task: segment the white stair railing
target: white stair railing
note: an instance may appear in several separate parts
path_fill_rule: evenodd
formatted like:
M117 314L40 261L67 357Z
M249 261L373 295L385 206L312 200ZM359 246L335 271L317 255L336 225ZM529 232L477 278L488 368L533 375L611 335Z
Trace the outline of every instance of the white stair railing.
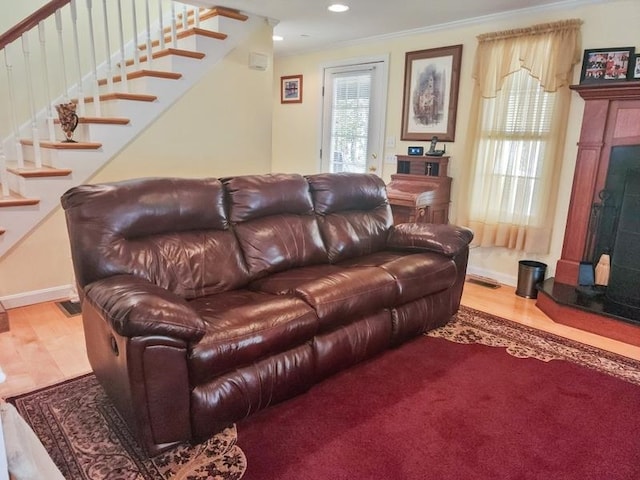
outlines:
M89 37L89 49L91 62L92 88L93 94L94 116L101 117L101 110L99 94L99 80L97 63L93 15L93 4L92 0L86 0L88 17Z
M30 121L31 125L31 133L35 158L34 159L36 168L41 168L42 164L40 145L40 135L38 131L36 106L35 99L35 92L33 83L31 61L31 54L29 42L29 37L28 33L24 33L21 37L22 47L25 69L26 89L27 96L29 107L29 112L31 117Z
M109 29L109 16L107 6L107 0L102 0L102 9L103 23L105 47L105 56L107 80L107 88L109 92L113 92L113 75L112 62L111 45Z
M171 43L173 47L173 48L177 48L177 24L176 7L175 2L171 2Z
M40 46L42 81L45 89L46 105L46 122L49 140L51 142L55 141L54 124L51 93L49 78L48 60L46 52L46 48L45 25L43 20L38 23L38 35Z
M70 8L73 36L73 49L75 54L77 81L75 90L78 100L78 111L80 116L84 116L86 113L85 98L83 84L83 71L80 50L80 44L78 30L78 17L77 13L76 0L70 0Z
M139 38L138 34L137 17L136 0L131 0L131 8L133 31L133 37L135 40ZM140 52L138 48L135 48L133 53L134 55L134 65L136 69L140 67Z
M128 83L126 67L126 55L124 35L123 21L122 8L122 0L117 0L117 4L118 14L117 18L118 28L118 36L120 44L120 53L119 64L120 68L121 84L124 92L129 92Z
M12 136L13 144L11 145L15 150L15 156L18 168L24 168L24 160L23 153L20 142L19 127L16 111L16 105L13 70L12 55L12 45L7 45L4 49L5 70L7 75L7 93L8 91L7 103L9 107L10 125L13 134ZM6 182L7 177L6 175L3 177ZM5 185L3 185L3 192L5 189ZM6 149L2 149L6 152Z
M153 58L152 51L152 35L151 26L150 9L150 5L149 0L145 0L145 11L146 33L146 42L147 62L148 68L152 69Z
M8 180L8 174L6 168L7 168L6 163L6 157L2 143L0 141L0 192L2 196L7 197L10 195L10 192Z
M140 44L146 47L146 68L151 70L153 63L152 47L155 42L161 50L168 46L165 41L165 25L171 25L171 47L178 47L178 31L188 26L188 15L192 14L197 25L200 21L199 9L169 0L131 0L123 5L123 0L102 0L101 8L91 0L52 0L35 13L0 36L0 49L5 60L0 66L0 104L7 106L0 114L0 196L10 196L7 168L41 168L48 160L42 153L42 143L62 141L64 137L62 130L56 123L56 104L72 101L77 104L77 114L81 117L87 116L86 97L92 98L92 116L102 116L99 85L105 77L108 92L128 92L130 87L127 78L127 59L133 59L134 69L140 69ZM182 13L181 22L177 22L176 10ZM141 26L137 18L142 11L144 16ZM114 80L116 73L121 77L116 86Z
M55 20L58 43L58 53L60 61L59 63L60 67L58 70L60 73L60 80L63 93L63 103L67 103L69 100L69 95L70 85L69 83L66 69L67 67L65 55L66 51L64 44L61 9L57 9L54 14Z

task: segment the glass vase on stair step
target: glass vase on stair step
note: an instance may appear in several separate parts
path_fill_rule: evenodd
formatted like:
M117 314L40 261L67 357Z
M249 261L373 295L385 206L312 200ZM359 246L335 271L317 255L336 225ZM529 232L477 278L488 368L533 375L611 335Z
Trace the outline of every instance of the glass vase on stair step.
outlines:
M79 117L76 113L76 104L72 102L56 105L60 124L66 138L63 142L66 143L78 143L72 138L74 132L77 127L79 121Z

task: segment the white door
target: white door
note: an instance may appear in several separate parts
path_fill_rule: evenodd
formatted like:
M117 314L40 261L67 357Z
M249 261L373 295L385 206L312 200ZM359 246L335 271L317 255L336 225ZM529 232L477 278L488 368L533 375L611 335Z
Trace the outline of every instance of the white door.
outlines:
M385 60L334 67L324 68L323 99L323 111L321 157L321 168L323 172L365 172L381 174L383 145L384 115L386 104L387 67Z

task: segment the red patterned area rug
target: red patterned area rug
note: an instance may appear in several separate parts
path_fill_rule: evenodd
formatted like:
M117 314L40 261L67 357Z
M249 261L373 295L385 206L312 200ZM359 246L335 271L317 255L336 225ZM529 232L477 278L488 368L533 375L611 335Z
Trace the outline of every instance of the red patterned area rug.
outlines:
M640 363L464 307L450 324L325 380L305 394L268 409L238 423L238 441L248 460L245 480L353 479L419 479L618 480L640 479L640 444L637 440L640 429Z
M246 459L241 449L236 445L237 433L235 427L229 428L202 444L193 446L185 444L152 458L148 459L135 441L121 418L98 383L94 375L90 374L9 399L37 435L66 480L145 480L184 479L234 480L242 477L246 468Z
M185 445L147 460L92 374L10 399L37 434L67 480L224 479L270 480L459 479L504 479L623 480L640 479L640 445L636 440L640 427L640 362L635 361L463 307L450 324L343 372L313 387L309 392L250 417L200 446Z

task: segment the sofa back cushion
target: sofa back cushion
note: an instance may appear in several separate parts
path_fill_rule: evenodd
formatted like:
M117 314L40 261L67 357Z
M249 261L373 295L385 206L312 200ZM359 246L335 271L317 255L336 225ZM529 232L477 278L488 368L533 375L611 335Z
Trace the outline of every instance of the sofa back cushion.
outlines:
M385 184L378 176L370 174L339 173L311 175L307 177L311 188L311 193L321 232L331 262L333 263L357 256L365 255L384 249L386 245L387 234L393 223L392 215L386 192Z
M96 280L118 274L134 274L186 298L191 298L221 292L246 284L249 278L236 238L230 228L225 209L224 191L221 182L215 179L187 179L155 178L96 185L83 185L70 189L61 199L66 215L76 280L81 288Z
M229 198L229 217L236 233L247 265L253 279L291 268L329 262L314 213L308 184L303 176L295 174L270 174L233 177L222 179Z

